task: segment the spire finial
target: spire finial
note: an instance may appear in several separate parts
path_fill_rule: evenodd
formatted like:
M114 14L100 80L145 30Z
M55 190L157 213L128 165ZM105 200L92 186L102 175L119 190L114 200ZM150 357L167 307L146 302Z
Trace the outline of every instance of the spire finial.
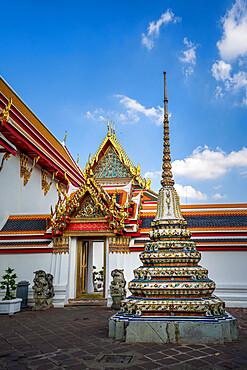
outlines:
M166 71L163 72L164 76L164 118L167 118L168 120L168 106L167 91L166 76Z
M113 121L113 134L114 138L116 138L115 131L115 123Z
M113 130L112 119L111 122L111 137L113 134Z
M109 117L108 115L107 122L107 127L108 133L107 131L107 136L110 136L109 121Z
M174 184L173 176L171 170L171 160L170 153L169 132L169 128L168 107L167 91L166 78L166 73L164 70L164 132L163 153L163 161L162 170L163 168L161 184L163 187L166 186L173 186Z

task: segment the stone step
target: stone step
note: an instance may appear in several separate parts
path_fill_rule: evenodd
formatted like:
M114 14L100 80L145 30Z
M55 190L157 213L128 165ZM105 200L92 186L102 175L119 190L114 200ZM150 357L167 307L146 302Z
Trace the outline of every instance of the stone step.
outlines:
M66 306L106 306L107 304L107 299L103 298L76 298L74 299L69 299L67 304L64 305Z

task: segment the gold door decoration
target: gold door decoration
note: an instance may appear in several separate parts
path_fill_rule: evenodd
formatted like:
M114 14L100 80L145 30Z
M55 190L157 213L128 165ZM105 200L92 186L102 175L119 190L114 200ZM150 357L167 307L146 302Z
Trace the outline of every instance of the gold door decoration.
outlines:
M86 288L87 268L88 250L89 242L87 241L78 241L77 256L77 298L80 294L85 293Z
M69 253L69 237L65 236L62 236L58 237L53 237L53 254Z
M109 238L109 252L114 253L129 253L129 246L131 238L132 237L127 237L123 236L119 237L114 236Z

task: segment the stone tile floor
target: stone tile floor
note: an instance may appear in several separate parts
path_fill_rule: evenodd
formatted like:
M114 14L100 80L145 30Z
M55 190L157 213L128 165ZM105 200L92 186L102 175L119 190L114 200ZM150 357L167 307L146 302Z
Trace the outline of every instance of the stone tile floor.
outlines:
M115 341L107 337L108 325L108 319L113 313L109 308L97 306L72 306L61 309L54 309L43 312L34 312L29 309L20 312L11 317L3 315L0 316L0 369L35 369L39 370L58 369L163 369L176 369L180 370L199 369L247 369L247 309L227 309L230 313L238 319L240 337L238 342L221 345L195 345L153 344L128 344Z

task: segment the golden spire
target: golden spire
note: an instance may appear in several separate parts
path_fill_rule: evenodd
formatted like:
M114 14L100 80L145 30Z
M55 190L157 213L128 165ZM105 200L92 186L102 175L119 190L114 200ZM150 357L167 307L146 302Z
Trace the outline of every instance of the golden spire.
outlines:
M116 138L115 131L115 123L113 121L113 137Z
M169 128L168 107L167 91L166 80L166 72L164 72L164 132L163 153L163 160L162 171L163 169L162 176L161 184L164 188L164 186L173 186L174 184L173 176L171 170L171 160L170 153L169 132Z
M79 154L78 152L77 159L77 164L79 164Z
M109 116L107 119L107 128L108 130L107 135L109 138L110 134L109 123Z
M111 137L113 134L113 130L112 123L112 119L111 121Z

